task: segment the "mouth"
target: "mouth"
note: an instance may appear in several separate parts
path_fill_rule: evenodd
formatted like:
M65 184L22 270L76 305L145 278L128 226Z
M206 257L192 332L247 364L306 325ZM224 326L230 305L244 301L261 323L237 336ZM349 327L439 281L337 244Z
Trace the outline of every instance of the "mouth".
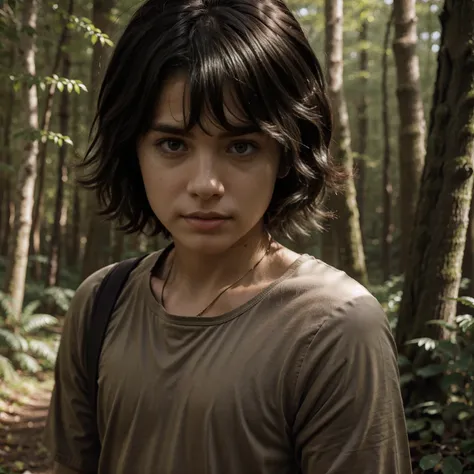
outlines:
M230 217L228 216L216 213L194 213L183 216L188 225L189 225L196 230L201 231L209 231L214 230L218 228L230 220Z

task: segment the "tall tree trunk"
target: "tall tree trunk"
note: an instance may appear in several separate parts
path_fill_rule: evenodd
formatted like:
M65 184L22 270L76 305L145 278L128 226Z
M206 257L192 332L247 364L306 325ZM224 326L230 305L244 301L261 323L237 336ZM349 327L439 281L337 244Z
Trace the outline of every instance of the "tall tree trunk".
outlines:
M66 247L67 251L67 265L76 268L79 262L80 254L81 228L81 211L79 186L75 180L74 169L72 169L72 205L70 209L72 214L68 220L67 243ZM76 93L73 97L71 129L72 140L74 144L74 156L77 160L80 155L80 149L81 137L79 129L80 114L81 96Z
M384 47L382 59L382 116L384 143L383 166L383 218L382 241L382 258L383 278L385 282L390 278L391 266L392 230L392 201L391 164L390 133L389 110L388 73L388 53L391 27L393 20L393 13L387 23L384 41Z
M0 255L8 255L8 243L12 225L12 219L14 216L14 203L12 197L12 162L11 139L11 132L15 102L14 88L8 85L8 90L4 92L6 96L5 105L5 112L3 116L2 131L2 147L0 151L1 158L0 162L5 164L5 172L0 172L0 210L1 214L0 233ZM16 48L13 45L11 48L9 62L9 70L13 70L15 59Z
M474 191L473 196L470 207L468 228L466 238L466 242L463 260L462 275L465 278L469 279L469 284L465 292L465 296L466 295L474 296L474 224Z
M61 256L61 245L64 232L65 201L64 190L65 184L68 179L68 174L66 162L68 149L68 145L64 143L59 148L58 152L57 175L57 183L54 219L50 244L50 248L48 264L46 275L46 286L57 286L59 281L60 264ZM70 94L66 89L61 95L59 115L60 125L60 133L66 137L69 132ZM71 68L69 54L64 50L63 57L63 62L62 77L69 77ZM66 36L64 43L66 47L69 39L69 35Z
M472 100L474 93L474 46L472 40L474 33L474 3L470 0L446 0L443 12L440 17L442 31L441 46L438 58L438 69L430 121L427 156L422 178L413 238L410 248L410 264L407 269L396 337L398 347L413 358L415 351L414 346L403 347L404 341L421 336L437 338L442 335L439 328L433 325L426 326L427 320L436 319L452 322L456 309L456 302L450 299L457 297L461 275L462 260L466 237L473 184L474 148L474 108Z
M356 196L356 190L353 175L353 161L348 113L343 91L343 0L325 0L326 30L326 56L328 60L328 89L334 112L334 134L331 148L331 152L338 162L342 164L350 174L346 187L345 192L335 197L334 202L338 215L335 229L338 234L340 266L348 274L362 283L367 284L367 275Z
M95 193L89 192L87 196L87 214L89 218L87 237L82 270L82 277L85 278L99 268L109 263L111 254L110 249L111 226L109 222L105 221L103 217L98 214L99 208ZM102 47L98 41L94 46L91 70L90 99L91 98L90 110L95 112L96 106L96 99L99 88L100 82L103 76L110 52L107 46ZM93 23L103 32L110 35L113 26L109 18L112 10L115 6L117 0L94 0L93 9ZM92 124L93 116L90 121Z
M359 102L357 107L358 129L357 151L358 157L356 161L356 167L358 175L357 184L357 199L360 216L360 223L362 235L364 235L365 189L366 191L366 156L368 137L368 109L367 90L369 74L368 65L369 67L368 42L368 21L364 19L361 25L359 34L360 60L359 66L360 70Z
M43 222L44 202L45 162L46 163L48 141L45 137L39 145L37 190L33 213L31 242L33 253L36 257L41 254L41 223ZM45 132L49 132L53 107L54 97L56 90L56 83L53 82L48 89L43 112L41 124L41 130ZM64 46L67 40L68 32L68 20L65 20L58 42L51 75L58 74L63 53ZM36 261L33 267L33 275L35 279L40 280L42 272L42 266L40 262ZM68 16L73 14L73 0L69 0L68 9Z
M400 123L399 124L400 206L401 251L400 270L404 272L408 259L408 253L413 226L425 151L425 123L423 105L420 87L420 79L419 60L416 52L417 32L416 0L396 0L393 4L395 31L393 47L397 73L397 93Z
M5 282L5 289L12 299L12 309L15 317L20 317L23 304L28 261L29 245L34 197L34 191L37 172L38 140L32 136L27 138L24 153L24 158L19 171L17 186L16 212L14 227L11 237L11 243L9 247L7 276ZM36 76L36 35L23 34L20 48L24 71L31 76ZM24 105L27 115L27 123L30 130L36 134L38 127L38 103L37 88L35 84L30 86L24 85ZM24 0L23 26L36 32L38 6L39 0Z
M125 233L115 228L114 235L113 249L112 258L113 262L117 262L122 260L124 251L125 239Z

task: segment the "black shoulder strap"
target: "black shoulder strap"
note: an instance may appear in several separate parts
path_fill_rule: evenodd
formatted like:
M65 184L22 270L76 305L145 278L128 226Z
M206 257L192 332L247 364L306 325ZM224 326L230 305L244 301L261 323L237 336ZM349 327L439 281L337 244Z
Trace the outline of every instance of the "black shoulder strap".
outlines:
M96 409L98 384L98 372L100 356L109 320L112 314L117 300L131 272L137 267L140 262L146 255L140 257L128 259L117 264L107 273L97 290L84 339L85 347L85 358L89 388L90 402L94 410Z

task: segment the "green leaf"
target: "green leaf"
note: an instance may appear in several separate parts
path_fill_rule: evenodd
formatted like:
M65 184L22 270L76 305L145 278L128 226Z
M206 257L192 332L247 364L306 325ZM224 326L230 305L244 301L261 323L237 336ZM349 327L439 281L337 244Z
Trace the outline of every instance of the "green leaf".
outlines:
M455 457L453 456L449 456L443 459L442 467L442 470L443 474L462 474L463 470L463 466L461 462Z
M26 333L33 333L41 329L48 327L57 325L59 323L58 319L48 314L37 314L30 317L24 324L23 329Z
M465 387L465 377L461 374L457 372L453 372L455 373L448 374L443 376L440 383L441 384L441 388L446 392L450 391L452 385L461 388Z
M75 84L74 85L74 91L78 94L80 94L81 90L81 89L77 83Z
M15 363L22 369L30 373L36 373L41 370L41 366L35 358L28 354L24 353L16 353L12 358Z
M445 422L442 420L432 420L430 421L431 427L433 432L440 436L441 436L444 434L445 428Z
M33 301L25 306L22 312L22 316L25 320L26 319L33 315L36 310L39 306L40 305L40 301Z
M28 345L25 339L19 335L14 333L9 330L4 328L0 328L0 346L3 341L3 345L13 351L27 351Z
M469 296L464 296L456 299L456 300L462 304L471 308L474 308L474 298Z
M462 452L466 454L467 453L474 451L474 439L470 438L472 439L469 439L461 441L460 447Z
M70 81L67 85L67 90L70 94L73 90L73 85Z
M98 40L98 37L95 33L93 36L92 34L91 41L94 46L96 44Z
M57 82L57 89L61 92L65 91L64 90L64 84L61 82Z
M408 433L411 433L418 432L424 429L426 422L424 419L407 419L407 429Z
M403 367L411 365L411 361L405 356L400 354L398 357L398 363L399 367Z
M400 385L402 386L408 383L413 380L414 380L414 375L411 373L407 373L400 376Z
M48 344L43 341L34 339L30 341L30 349L32 353L36 356L44 359L53 365L56 360L57 352L51 348Z
M419 338L407 341L405 344L407 345L414 344L419 345L417 346L422 347L426 350L429 351L434 349L438 346L437 341L436 341L430 338Z
M426 378L432 377L440 374L444 372L445 368L443 365L439 364L432 364L421 368L416 371L416 374L421 377Z
M3 380L7 382L11 382L17 379L19 377L18 376L10 360L4 356L0 355L0 380Z
M442 459L442 455L440 454L431 454L425 456L421 458L419 463L419 467L424 471L431 469L432 469L438 465Z

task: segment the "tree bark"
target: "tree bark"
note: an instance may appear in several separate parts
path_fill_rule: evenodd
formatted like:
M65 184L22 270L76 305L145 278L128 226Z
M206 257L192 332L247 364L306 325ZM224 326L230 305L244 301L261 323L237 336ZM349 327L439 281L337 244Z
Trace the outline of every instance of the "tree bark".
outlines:
M46 275L46 286L57 286L59 281L61 254L61 246L64 234L65 199L64 194L64 188L68 178L68 172L66 162L68 149L68 145L64 143L59 148L58 152L57 175L57 182L54 219L51 237L48 264ZM66 89L61 95L59 115L60 127L60 133L66 137L69 132L70 94ZM63 66L62 73L63 77L69 77L71 68L69 54L64 50L63 57ZM69 33L64 40L64 46L67 46L69 38ZM71 0L70 7L72 7L73 0Z
M350 174L346 187L344 192L334 198L334 202L338 215L335 228L339 242L338 248L341 269L365 285L368 281L357 205L356 190L353 175L353 158L352 154L348 112L343 92L343 0L325 0L326 34L326 55L328 62L328 91L333 106L334 122L334 132L330 151L338 163L342 164Z
M74 168L72 171L72 201L71 212L72 214L68 220L68 232L66 250L67 248L67 262L68 266L76 268L79 264L81 245L81 214L80 193L79 186L76 181L74 175ZM72 117L71 130L72 140L74 144L74 155L76 159L79 158L80 143L81 141L79 128L81 96L77 94L73 96Z
M385 282L390 278L391 266L392 230L392 200L391 165L390 132L389 109L388 72L388 53L390 36L393 19L392 14L386 26L382 62L382 116L384 143L383 166L383 217L382 240L382 260L383 278Z
M26 138L26 144L24 150L24 158L19 171L17 186L16 212L14 227L11 237L11 243L9 247L7 276L5 282L5 291L12 299L12 309L15 317L20 318L23 304L28 261L29 245L34 197L34 191L37 172L38 140L31 135ZM20 48L24 71L31 76L36 76L36 35L23 34ZM24 85L24 106L27 113L27 123L30 131L36 133L38 129L38 103L37 88L34 84L29 87ZM36 31L38 7L39 0L24 0L23 26Z
M368 107L367 90L369 74L368 65L369 67L368 42L368 29L369 25L367 20L363 20L361 25L359 34L360 52L360 61L359 65L360 71L360 75L359 102L357 107L358 129L357 154L356 167L358 176L357 183L357 199L359 212L360 224L362 235L364 235L365 194L366 182L366 155L368 139Z
M397 75L397 92L399 115L399 144L400 190L400 210L401 248L400 269L403 273L406 266L416 207L425 153L425 123L422 97L420 89L420 79L419 60L416 52L417 34L416 0L395 0L393 4L395 31L393 46Z
M88 226L87 238L84 255L82 271L82 277L83 279L101 267L109 263L111 254L111 227L109 222L105 221L103 217L98 214L99 208L95 194L92 192L87 193L87 215L90 216ZM96 106L96 99L101 79L105 71L105 67L110 54L109 50L107 46L102 47L98 41L94 46L91 68L90 99L91 97L90 110L95 112ZM103 32L110 35L113 26L109 18L111 11L115 6L117 0L94 0L93 9L93 23ZM89 123L93 122L92 115Z
M427 320L436 319L452 322L456 312L456 302L450 299L457 297L460 283L463 252L465 247L469 210L472 196L474 155L474 46L472 40L474 33L474 3L470 0L446 0L443 12L440 17L442 33L440 51L438 57L438 69L431 113L427 155L422 178L413 238L410 248L410 264L407 269L396 337L399 349L413 358L416 350L413 346L403 347L406 340L422 336L436 338L443 335L437 326L426 326Z
M12 174L11 170L12 162L11 139L11 132L15 102L15 96L13 88L9 84L6 92L5 111L3 116L2 131L2 137L1 162L5 164L6 170L0 173L0 210L1 214L0 223L0 255L8 255L8 242L12 227L14 215L14 203L12 197ZM13 71L16 53L16 48L12 45L9 60L9 69Z
M43 222L44 202L45 162L46 163L48 141L45 137L39 144L37 190L33 213L31 242L33 253L36 257L41 254L41 223ZM49 131L50 127L54 97L56 90L56 83L53 82L48 89L40 129L45 132ZM65 20L58 42L51 75L58 74L63 53L63 49L66 42L69 31L67 27L69 20ZM42 265L38 260L33 267L33 275L35 279L40 280L42 272ZM73 14L73 0L69 0L68 9L68 15Z

